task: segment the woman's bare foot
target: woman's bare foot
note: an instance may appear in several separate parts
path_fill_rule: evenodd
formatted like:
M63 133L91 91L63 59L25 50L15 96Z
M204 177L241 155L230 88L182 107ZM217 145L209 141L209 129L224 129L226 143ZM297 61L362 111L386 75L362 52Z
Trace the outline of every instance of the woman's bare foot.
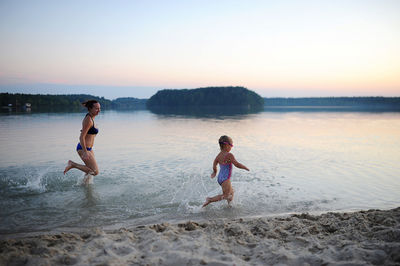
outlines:
M73 162L70 160L69 160L66 167L64 171L64 175L71 169L73 168Z
M206 201L203 205L202 208L206 206L211 203L209 196L208 198L207 196Z

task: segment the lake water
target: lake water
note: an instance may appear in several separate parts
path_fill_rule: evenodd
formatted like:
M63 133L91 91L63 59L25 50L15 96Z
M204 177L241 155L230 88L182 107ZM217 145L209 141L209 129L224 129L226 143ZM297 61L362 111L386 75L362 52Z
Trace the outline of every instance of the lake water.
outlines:
M73 230L77 228L100 226L109 228L141 224L217 218L231 218L303 212L346 211L375 208L386 209L400 206L400 113L334 112L263 112L255 114L228 116L210 116L160 115L145 111L122 112L114 111L104 111L95 119L100 131L96 139L94 150L101 173L94 178L94 183L86 187L79 184L84 174L74 168L64 176L63 171L68 159L81 162L75 150L84 113L51 113L15 115L0 115L0 234L8 234L55 230ZM205 197L220 194L221 189L216 180L210 178L213 160L219 151L218 138L225 134L232 136L234 144L232 151L238 161L250 168L250 172L235 168L232 177L232 184L236 192L233 207L228 209L226 202L215 203L201 210Z

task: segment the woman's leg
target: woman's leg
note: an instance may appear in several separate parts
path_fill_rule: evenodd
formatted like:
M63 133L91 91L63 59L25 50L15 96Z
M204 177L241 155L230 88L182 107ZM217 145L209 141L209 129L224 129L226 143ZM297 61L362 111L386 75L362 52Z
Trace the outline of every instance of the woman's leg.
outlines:
M85 159L85 160L82 158L83 154L83 153L81 150L77 152L79 154L81 158L84 162L86 167L90 169L91 171L85 173L87 173L96 176L99 172L98 167L93 150L89 151L88 151L90 155L89 158Z
M98 168L94 155L93 151L88 151L90 154L89 158L85 159L82 158L83 154L83 150L79 150L77 151L82 160L85 164L86 165L79 164L69 160L66 167L64 171L64 175L65 174L71 169L74 168L78 169L87 174L96 175L98 174Z
M64 175L65 174L71 169L75 168L80 170L87 174L88 173L94 173L94 171L90 168L84 165L76 163L70 160L69 160L66 167L64 171Z

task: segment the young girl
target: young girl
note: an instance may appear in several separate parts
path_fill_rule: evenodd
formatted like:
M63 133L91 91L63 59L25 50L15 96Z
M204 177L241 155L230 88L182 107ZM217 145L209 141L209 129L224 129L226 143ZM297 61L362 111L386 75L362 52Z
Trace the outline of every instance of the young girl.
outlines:
M231 138L225 135L220 137L219 144L221 151L216 157L213 163L213 173L211 174L211 178L215 178L217 171L217 165L219 162L220 170L218 176L218 183L221 185L223 194L212 197L211 198L207 197L205 202L202 207L206 206L212 202L220 201L226 199L229 205L233 199L234 191L231 185L231 181L230 179L232 171L232 164L239 168L244 169L250 171L247 167L237 161L234 156L230 152L233 146L233 142Z

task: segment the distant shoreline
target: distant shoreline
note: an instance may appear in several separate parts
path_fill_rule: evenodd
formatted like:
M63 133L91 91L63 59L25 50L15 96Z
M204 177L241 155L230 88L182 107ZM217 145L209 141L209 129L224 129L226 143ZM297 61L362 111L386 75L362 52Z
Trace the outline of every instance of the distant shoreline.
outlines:
M80 95L53 95L31 94L20 94L0 93L0 112L21 111L57 112L58 111L81 111L83 109L80 103L88 99L97 99L101 104L103 110L144 110L148 109L146 106L148 99L141 99L130 97L118 98L114 100L109 100L102 97L82 94ZM400 111L400 97L362 96L364 97L313 97L285 98L281 97L269 98L264 97L263 111L284 109L289 110L316 110L320 109L333 110L353 110L358 111L369 110ZM210 108L203 106L196 106L196 108ZM191 108L191 106L187 106L184 108Z

